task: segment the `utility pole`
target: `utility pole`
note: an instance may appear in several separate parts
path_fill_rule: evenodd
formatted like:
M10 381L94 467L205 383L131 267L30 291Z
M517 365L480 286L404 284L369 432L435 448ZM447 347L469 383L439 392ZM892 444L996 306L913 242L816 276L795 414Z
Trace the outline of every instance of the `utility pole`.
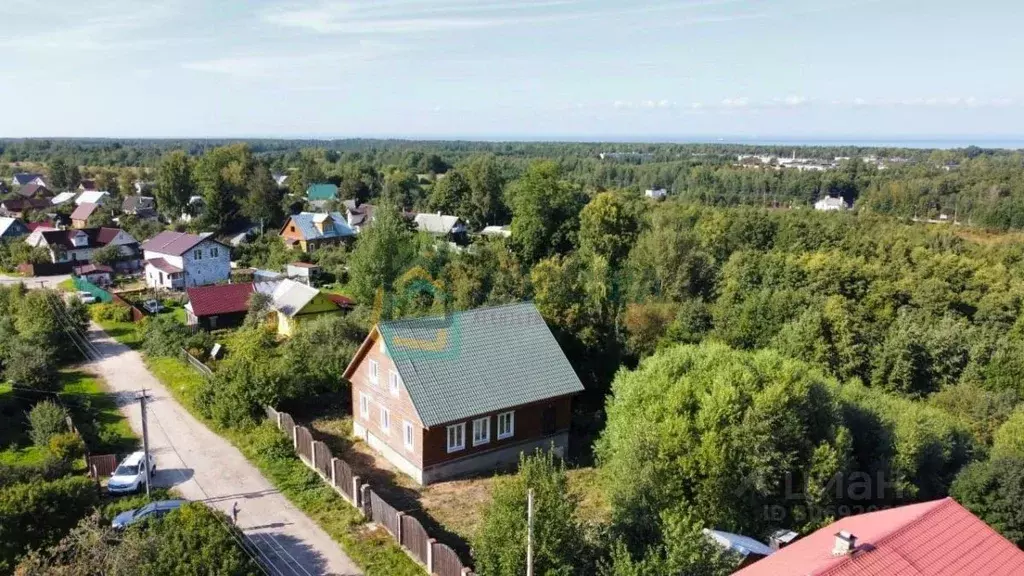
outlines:
M528 530L527 553L527 557L526 576L533 576L533 534L534 512L534 496L533 489L528 489Z
M150 495L151 474L150 465L150 458L148 436L147 413L147 391L143 389L139 398L141 409L143 436L144 459L143 463L145 471L145 484L147 499Z

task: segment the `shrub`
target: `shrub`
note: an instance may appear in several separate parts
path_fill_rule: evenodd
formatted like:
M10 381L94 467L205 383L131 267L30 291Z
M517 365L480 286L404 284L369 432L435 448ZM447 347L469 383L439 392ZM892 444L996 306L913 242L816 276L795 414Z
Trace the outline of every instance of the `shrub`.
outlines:
M144 339L143 348L147 354L154 356L174 357L180 354L181 349L185 347L190 336L189 330L169 315L149 317L143 324Z
M121 304L106 303L108 304L97 304L91 307L91 312L92 318L98 322L129 322L132 320L131 309Z
M48 343L19 337L10 346L5 364L5 375L6 379L18 385L39 390L54 390L58 386L56 353Z
M50 482L37 482L14 485L0 490L0 573L9 574L14 568L16 559L30 548L54 545L83 518L98 503L98 493L92 481L83 477L69 477Z
M76 434L68 432L52 436L49 440L48 447L51 454L65 462L70 462L83 456L85 452L85 445L82 439Z
M36 404L29 413L30 435L35 445L41 447L48 447L51 438L67 431L67 412L61 407L50 401L46 400Z
M31 482L52 481L67 475L70 471L68 463L57 458L50 456L40 463L29 465L11 465L0 463L0 488L11 485Z

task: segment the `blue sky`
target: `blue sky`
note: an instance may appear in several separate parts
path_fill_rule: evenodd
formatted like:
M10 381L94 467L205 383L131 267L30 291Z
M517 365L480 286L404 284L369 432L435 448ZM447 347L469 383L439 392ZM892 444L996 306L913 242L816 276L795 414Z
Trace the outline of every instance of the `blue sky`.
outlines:
M1015 0L660 0L649 1L533 0L1 0L0 17L9 33L0 39L5 75L0 92L0 136L148 137L289 136L566 137L665 138L704 135L748 137L910 137L929 136L1018 137L1024 135L1023 7Z

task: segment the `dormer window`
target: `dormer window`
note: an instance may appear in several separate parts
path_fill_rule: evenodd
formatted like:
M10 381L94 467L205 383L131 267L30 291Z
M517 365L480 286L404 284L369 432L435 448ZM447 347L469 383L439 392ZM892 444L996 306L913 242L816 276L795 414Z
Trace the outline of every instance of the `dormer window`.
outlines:
M88 246L88 235L82 232L78 232L73 236L71 240L74 247L79 248Z

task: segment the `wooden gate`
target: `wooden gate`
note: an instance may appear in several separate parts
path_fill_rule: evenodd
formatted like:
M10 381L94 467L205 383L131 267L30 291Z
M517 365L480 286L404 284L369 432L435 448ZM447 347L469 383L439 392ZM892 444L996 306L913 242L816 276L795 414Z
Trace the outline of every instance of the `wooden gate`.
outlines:
M117 466L117 458L113 455L102 455L98 456L90 456L88 459L88 466L90 475L97 479L112 475Z
M456 552L446 545L435 541L432 545L433 574L437 576L461 576L464 567Z
M334 476L335 486L341 490L350 500L354 502L353 485L353 473L351 468L347 463L335 457L332 461Z
M398 511L372 491L370 491L371 509L371 516L373 521L385 527L393 536L397 537L400 529Z
M428 560L428 553L429 537L426 531L417 519L408 515L401 516L401 545L411 552L421 563L426 564Z
M300 426L296 430L295 434L296 442L296 450L300 457L308 464L312 464L313 460L312 435L308 429Z

